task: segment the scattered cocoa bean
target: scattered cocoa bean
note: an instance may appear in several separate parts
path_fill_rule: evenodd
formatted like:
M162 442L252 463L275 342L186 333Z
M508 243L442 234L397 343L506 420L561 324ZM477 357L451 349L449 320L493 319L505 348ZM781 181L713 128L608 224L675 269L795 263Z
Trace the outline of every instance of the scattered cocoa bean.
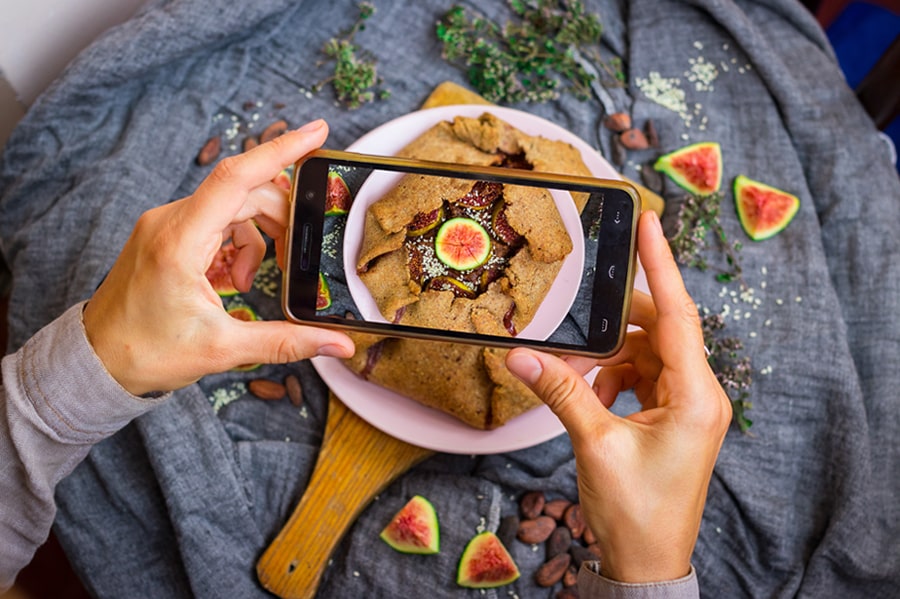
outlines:
M212 163L217 159L221 152L221 136L215 136L208 139L197 155L196 162L199 166L206 166Z
M614 135L611 140L611 154L610 158L614 165L620 167L624 165L627 159L627 151L622 142L619 135Z
M303 402L303 390L300 382L297 376L293 374L290 374L285 377L284 386L288 396L292 404L297 407L301 406Z
M562 581L564 587L572 587L576 585L578 580L578 571L574 565L570 565L568 569L564 575Z
M558 526L548 538L546 552L547 558L552 558L559 554L568 552L569 548L572 543L572 535L568 528L564 526Z
M356 318L355 314L351 311L347 310L349 311L346 311L344 317L349 320L355 320Z
M520 522L517 534L517 538L521 541L530 544L542 543L547 540L556 528L556 521L547 516L540 516L534 519L524 520Z
M282 110L286 105L282 102L275 102L272 107L276 110Z
M574 544L569 547L569 552L572 557L573 563L577 569L581 568L583 562L588 561L596 561L598 556L590 551L585 547L579 544Z
M266 379L254 379L248 383L248 389L253 395L261 399L268 400L278 400L285 396L286 392L285 386L280 383Z
M242 146L244 152L248 151L258 146L259 142L255 136L249 136L244 139Z
M544 514L553 518L558 521L562 521L565 510L573 503L565 499L555 499L547 502L546 503L543 510Z
M650 146L646 136L640 129L634 128L630 128L620 134L621 143L626 148L630 150L641 150L646 149Z
M547 561L539 568L535 574L535 581L538 586L545 587L550 587L562 580L571 563L572 558L569 553L564 553L556 556Z
M510 515L501 519L496 535L506 548L512 547L512 542L516 539L520 523L518 516Z
M654 169L651 163L642 165L640 173L642 181L647 188L657 193L663 193L664 184L662 174Z
M572 535L573 539L579 539L583 534L586 527L586 523L580 505L576 503L572 505L565 511L563 519L565 524L569 529Z
M646 135L648 142L649 146L654 148L659 147L659 138L654 124L651 119L647 119L645 123L644 131Z
M278 120L267 127L261 134L259 140L260 143L266 143L285 133L288 127L286 121L282 120Z
M595 543L587 546L587 550L596 558L600 558L602 557L600 548L599 544Z
M587 545L591 545L597 542L596 536L590 528L589 526L586 526L583 533L582 537L582 541Z
M630 115L624 112L618 112L606 116L604 119L604 126L608 129L616 133L620 133L632 127L632 121Z
M546 502L544 494L542 491L533 491L524 494L520 501L520 511L523 517L527 519L534 519L541 515L543 509Z
M243 111L249 111L253 110L257 107L257 103L253 101L245 101L242 106Z
M555 595L555 599L579 599L580 596L577 587L573 585L562 589Z

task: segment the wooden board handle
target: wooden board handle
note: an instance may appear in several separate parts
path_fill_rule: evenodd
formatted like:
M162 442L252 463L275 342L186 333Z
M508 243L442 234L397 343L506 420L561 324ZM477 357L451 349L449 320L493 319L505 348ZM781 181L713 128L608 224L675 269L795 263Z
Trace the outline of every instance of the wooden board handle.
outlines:
M325 434L317 463L307 488L297 507L284 527L257 563L257 574L262 585L277 596L287 599L305 599L314 597L320 580L332 552L346 531L375 495L401 474L434 452L398 440L373 427L350 410L335 396L330 394Z

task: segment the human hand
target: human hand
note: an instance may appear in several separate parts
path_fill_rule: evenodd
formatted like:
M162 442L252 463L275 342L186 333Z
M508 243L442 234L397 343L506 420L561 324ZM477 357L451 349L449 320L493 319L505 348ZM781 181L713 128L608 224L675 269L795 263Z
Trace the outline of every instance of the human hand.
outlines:
M677 579L688 574L712 472L731 418L731 403L707 362L697 308L686 291L655 212L647 211L641 217L638 236L639 255L653 296L635 292L629 321L642 329L629 333L622 349L615 356L589 365L603 365L591 388L581 375L588 370L583 358L568 360L519 347L508 354L507 367L547 403L568 430L575 454L581 506L600 545L602 575L622 582L646 582ZM642 410L623 418L608 411L620 391L633 388Z
M191 196L143 213L110 272L84 310L84 324L88 339L109 372L127 391L137 395L180 388L204 376L250 363L285 363L317 355L349 357L354 353L352 341L342 333L276 321L243 322L228 315L205 274L223 241L231 238L238 250L231 272L236 289L248 291L267 248L260 229L282 247L289 214L288 194L271 181L284 168L323 144L329 128L320 119L241 155L222 159Z

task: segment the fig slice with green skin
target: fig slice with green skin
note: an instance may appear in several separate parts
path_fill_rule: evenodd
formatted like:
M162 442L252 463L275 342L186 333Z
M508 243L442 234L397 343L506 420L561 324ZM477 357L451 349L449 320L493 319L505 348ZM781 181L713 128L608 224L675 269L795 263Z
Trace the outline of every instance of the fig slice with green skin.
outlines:
M230 297L238 294L239 290L234 286L231 275L231 269L238 251L232 242L228 241L222 245L214 257L212 262L205 274L213 288L220 297Z
M715 142L700 142L679 149L660 157L653 166L655 170L665 173L677 184L691 193L697 195L708 195L719 190L721 184L723 165L720 145Z
M473 299L476 297L476 292L464 283L452 277L446 276L438 276L430 280L427 285L427 289L439 291L450 291L457 297Z
M491 240L486 230L475 220L463 217L458 217L446 221L439 230L435 238L435 249L436 255L440 261L450 268L461 271L471 270L485 263L491 254Z
M316 311L324 310L330 307L332 303L330 291L328 284L320 272L318 278L317 292Z
M458 585L469 588L493 588L509 584L518 579L520 575L518 568L506 548L493 532L485 531L471 539L464 551L459 564L457 579Z
M477 181L466 195L456 200L456 204L475 210L481 210L493 204L503 193L503 185L495 182Z
M513 246L518 245L523 238L509 223L505 211L506 206L505 202L497 202L493 210L491 224L491 228L499 240L508 245Z
M429 212L421 212L416 215L407 227L407 236L412 237L421 236L435 228L443 219L443 205Z
M751 179L743 175L735 177L734 186L734 194L737 213L741 224L748 236L755 241L761 241L774 236L786 228L799 210L800 202L799 198L784 191Z
M416 495L398 512L380 534L380 538L397 551L405 553L429 555L439 553L440 540L438 519L433 505L424 497Z
M349 211L352 201L349 188L341 175L334 171L329 171L327 178L325 214L329 216L340 215L346 214Z

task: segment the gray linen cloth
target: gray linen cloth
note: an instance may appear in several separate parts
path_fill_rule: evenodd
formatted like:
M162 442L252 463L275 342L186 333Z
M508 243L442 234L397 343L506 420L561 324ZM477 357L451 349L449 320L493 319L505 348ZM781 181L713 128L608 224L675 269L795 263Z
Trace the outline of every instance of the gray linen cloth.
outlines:
M762 243L745 242L741 257L750 295L716 281L710 272L683 270L689 289L700 307L727 314L727 333L741 338L753 363L752 436L730 431L718 462L694 560L702 591L708 597L893 597L900 586L900 444L900 346L899 181L874 128L846 86L822 32L798 3L790 1L671 0L587 1L603 17L607 49L621 55L630 83L613 95L639 124L652 117L665 152L694 141L715 140L723 144L726 189L739 173L796 193L801 211L783 234ZM329 91L305 93L328 74L319 50L324 41L353 22L355 2L298 1L158 0L90 46L36 103L5 148L0 176L0 244L14 274L10 345L13 349L73 303L88 297L106 274L141 211L186 194L210 171L192 162L203 141L240 123L261 125L283 116L294 126L324 116L333 128L327 147L341 148L377 125L416 109L436 84L446 79L464 82L464 73L442 61L433 26L450 2L383 2L356 41L374 54L391 97L351 112L336 106ZM254 563L295 506L314 465L324 423L327 391L308 362L204 379L100 445L60 487L57 532L90 592L103 597L266 597L255 578ZM568 438L562 436L535 447L497 456L436 455L399 479L366 509L340 545L321 585L320 597L483 596L455 586L455 569L463 546L479 526L495 529L501 516L515 512L517 495L532 488L575 500L575 470ZM442 521L442 553L436 557L400 556L376 537L404 500L416 492L433 499ZM549 104L521 106L608 150L608 140L597 137L598 103L565 97ZM288 371L302 377L306 409L249 398L241 384L253 376L283 377ZM485 596L551 597L558 589L539 589L531 578L544 553L517 542L511 549L524 575L517 583ZM265 285L244 298L266 318L279 318L278 301ZM731 239L744 239L732 205L724 202L720 221ZM666 184L668 230L684 194ZM509 17L505 4L496 1L477 5L502 23ZM659 151L631 152L628 175ZM240 136L224 148L235 154Z

